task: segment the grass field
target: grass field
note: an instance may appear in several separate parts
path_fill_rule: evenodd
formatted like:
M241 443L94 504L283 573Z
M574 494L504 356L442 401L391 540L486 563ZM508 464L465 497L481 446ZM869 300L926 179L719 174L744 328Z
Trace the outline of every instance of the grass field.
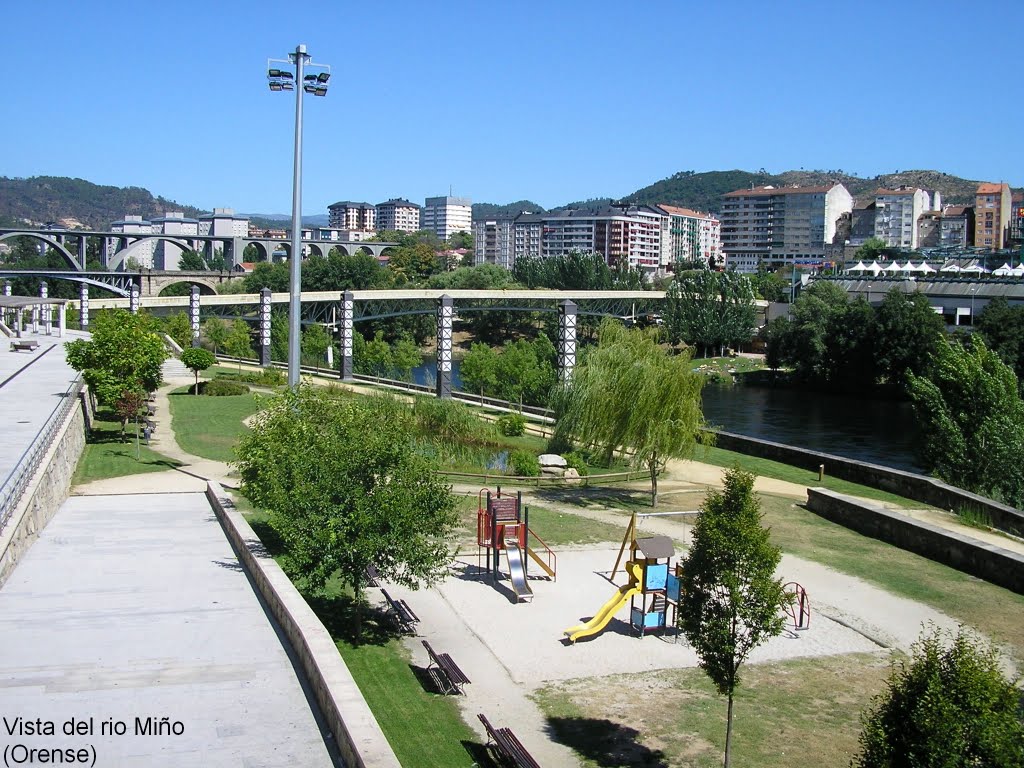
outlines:
M92 481L135 474L164 471L178 467L179 463L152 450L144 444L136 446L135 426L129 424L127 442L121 442L119 422L111 418L108 412L99 411L93 423L93 430L87 441L72 480L73 485L85 484Z
M222 397L194 396L189 388L182 388L171 393L169 397L173 428L178 445L186 452L203 458L225 462L234 460L234 447L241 435L249 430L242 421L257 411L256 395L250 394Z
M559 682L540 690L535 697L545 714L555 739L575 749L587 767L662 768L677 766L711 768L721 765L725 738L726 700L716 692L701 669L687 669ZM732 765L736 768L788 768L795 765L846 768L856 752L860 730L859 714L881 690L889 668L886 654L853 655L744 666L735 701Z
M429 676L423 669L414 665L393 626L382 611L372 606L363 611L361 638L355 638L355 604L335 579L320 592L304 594L310 605L329 631L353 677L402 765L411 768L445 768L475 765L484 752L471 729L463 722L453 699L433 692ZM241 499L238 504L258 535L276 559L281 560L281 544L265 513L252 510L248 503ZM380 599L371 588L366 594L371 602Z

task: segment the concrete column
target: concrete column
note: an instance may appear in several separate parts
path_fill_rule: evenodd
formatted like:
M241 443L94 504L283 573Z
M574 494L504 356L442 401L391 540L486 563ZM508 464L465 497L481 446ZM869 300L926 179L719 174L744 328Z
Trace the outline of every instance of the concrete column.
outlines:
M51 335L52 311L51 305L47 303L41 303L40 308L41 320L44 334ZM44 299L48 298L48 285L45 280L40 282L40 297Z
M339 368L340 378L345 381L352 381L353 367L354 308L354 294L350 291L344 291L342 295L340 325L339 323L340 339L340 351Z
M562 382L567 382L571 379L576 360L577 305L570 300L565 300L559 306L558 364L559 372L559 377Z
M133 280L131 284L129 302L129 308L132 315L137 314L140 308L140 286Z
M9 281L5 281L3 285L3 295L8 297L12 295L12 285Z
M78 239L78 259L83 270L87 269L87 236L80 236Z
M261 367L266 368L271 366L271 321L272 293L270 289L264 287L260 292L259 319L260 345L259 358Z
M191 347L200 347L200 290L198 286L192 285L189 299L189 318L192 331L192 336Z
M451 398L452 346L452 318L454 313L453 300L449 295L443 295L437 299L437 310L436 314L437 328L436 396L440 398Z
M89 285L82 282L80 290L80 326L82 330L87 330L89 323Z
M100 237L100 261L103 268L107 269L109 265L109 239L106 237Z
M66 326L66 304L62 303L58 305L58 337L62 338L65 336Z

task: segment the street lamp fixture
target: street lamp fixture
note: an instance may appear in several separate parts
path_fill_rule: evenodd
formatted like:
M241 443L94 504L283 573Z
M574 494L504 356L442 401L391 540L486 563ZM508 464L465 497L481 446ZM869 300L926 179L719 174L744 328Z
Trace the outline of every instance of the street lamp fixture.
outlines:
M267 74L270 91L296 91L292 221L292 235L290 259L288 367L288 385L293 388L298 386L300 377L301 313L301 271L302 249L301 200L302 152L302 128L303 92L312 93L317 96L326 96L330 71L330 66L313 63L304 45L298 45L287 61L283 60L269 59ZM294 64L294 72L270 65ZM303 73L306 67L317 70L307 75ZM303 89L295 89L295 83L303 83Z

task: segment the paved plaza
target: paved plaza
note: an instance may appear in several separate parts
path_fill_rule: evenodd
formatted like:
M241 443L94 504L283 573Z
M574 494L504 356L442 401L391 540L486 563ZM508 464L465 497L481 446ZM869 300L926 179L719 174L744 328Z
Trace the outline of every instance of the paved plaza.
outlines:
M16 716L54 722L55 736L21 736L0 732L4 747L20 744L43 748L95 747L96 766L331 766L333 762L291 661L202 493L73 497L64 504L0 592L0 711L9 721ZM179 733L136 735L138 717L145 731L150 718L181 724ZM70 718L91 723L94 733L67 737L60 730ZM127 724L125 735L100 735L103 722Z

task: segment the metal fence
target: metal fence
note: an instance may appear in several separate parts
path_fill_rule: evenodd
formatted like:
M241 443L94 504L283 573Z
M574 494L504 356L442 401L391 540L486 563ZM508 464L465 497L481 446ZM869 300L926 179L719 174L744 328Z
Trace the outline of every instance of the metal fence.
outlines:
M17 462L0 487L0 533L5 528L15 508L20 501L29 483L39 467L41 460L50 447L57 432L73 408L80 407L80 396L83 386L82 376L77 376L62 396L61 403L52 413Z

